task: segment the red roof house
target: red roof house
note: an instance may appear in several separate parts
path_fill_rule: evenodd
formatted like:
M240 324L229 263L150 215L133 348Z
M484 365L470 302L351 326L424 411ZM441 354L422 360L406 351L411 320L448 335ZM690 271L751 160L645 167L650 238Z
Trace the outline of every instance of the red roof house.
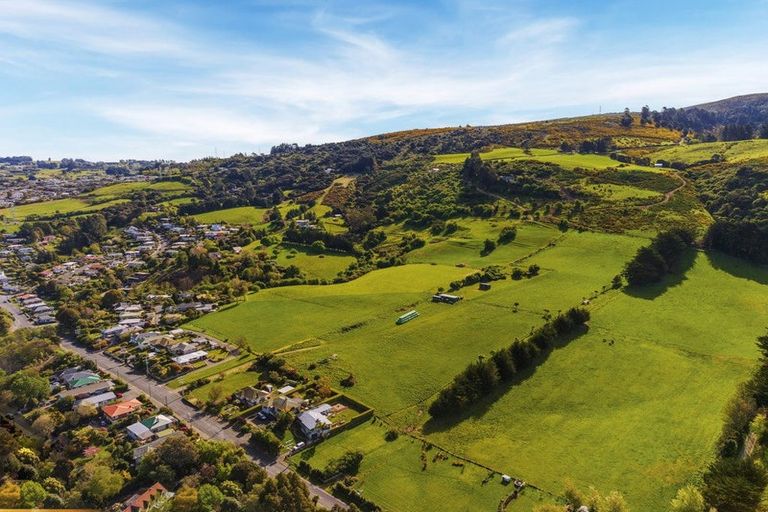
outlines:
M132 399L127 401L103 406L102 411L106 418L112 421L116 420L133 412L140 409L143 404L137 399Z
M166 488L161 483L156 483L140 494L134 495L126 502L122 512L140 512L148 510L157 500L169 494Z

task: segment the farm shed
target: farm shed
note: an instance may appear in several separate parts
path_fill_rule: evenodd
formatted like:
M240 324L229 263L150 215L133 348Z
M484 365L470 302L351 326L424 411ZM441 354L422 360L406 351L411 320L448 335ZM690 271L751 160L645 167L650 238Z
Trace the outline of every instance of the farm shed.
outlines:
M419 314L416 310L412 310L402 315L396 320L396 324L400 325L405 323L419 316Z

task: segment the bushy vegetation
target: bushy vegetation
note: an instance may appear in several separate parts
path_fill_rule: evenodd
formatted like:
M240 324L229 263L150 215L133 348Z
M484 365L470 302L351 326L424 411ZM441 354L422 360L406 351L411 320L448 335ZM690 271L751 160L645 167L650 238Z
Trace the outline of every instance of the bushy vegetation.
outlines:
M676 229L659 233L649 246L640 248L635 256L625 267L624 274L630 286L642 286L660 281L666 274L675 270L685 252L692 247L694 240L692 233L684 229Z

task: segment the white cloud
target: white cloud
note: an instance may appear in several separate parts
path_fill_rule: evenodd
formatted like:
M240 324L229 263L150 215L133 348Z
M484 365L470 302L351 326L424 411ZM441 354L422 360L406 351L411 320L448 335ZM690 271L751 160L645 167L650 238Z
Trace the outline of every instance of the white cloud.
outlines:
M559 43L565 41L579 24L577 19L572 18L548 18L550 19L530 20L523 20L519 27L514 28L500 37L499 42L503 44L528 43L541 44L546 44Z

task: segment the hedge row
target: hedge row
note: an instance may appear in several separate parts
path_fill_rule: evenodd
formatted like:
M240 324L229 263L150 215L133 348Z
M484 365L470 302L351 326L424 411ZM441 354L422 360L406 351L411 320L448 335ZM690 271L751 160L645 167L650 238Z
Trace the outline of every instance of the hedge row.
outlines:
M470 364L461 374L457 375L449 386L443 389L429 408L429 414L433 417L444 417L456 414L469 407L488 394L501 383L510 380L516 373L534 365L539 354L551 346L555 339L572 333L587 322L590 317L589 311L583 308L572 308L565 313L558 316L533 332L526 340L517 340L508 347L492 353L490 358L482 358Z

